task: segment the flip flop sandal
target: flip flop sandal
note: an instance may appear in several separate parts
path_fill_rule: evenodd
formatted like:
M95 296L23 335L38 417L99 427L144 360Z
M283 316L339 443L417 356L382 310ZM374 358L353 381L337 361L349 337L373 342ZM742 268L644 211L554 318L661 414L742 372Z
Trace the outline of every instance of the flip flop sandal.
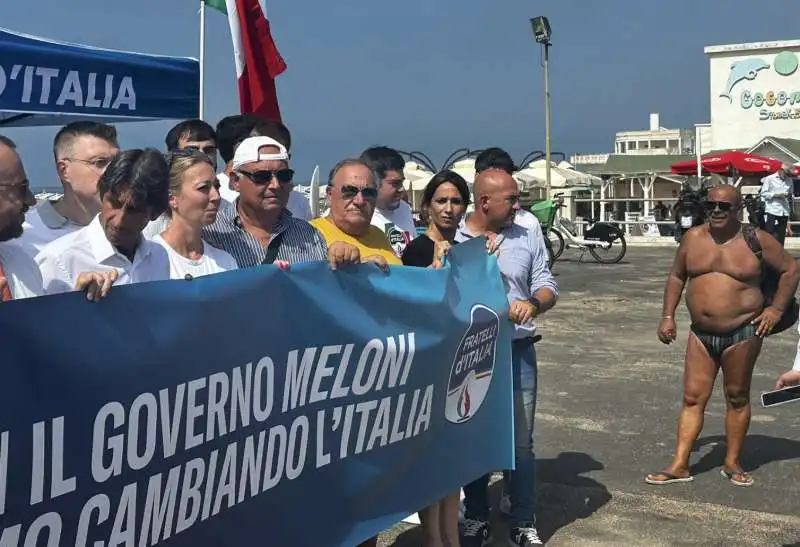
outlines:
M741 469L732 471L726 471L725 469L721 469L721 475L725 478L730 481L733 485L741 487L749 487L753 485L755 481L752 477ZM746 480L737 480L733 478L737 475L748 478Z
M662 480L651 479L649 476L645 478L645 483L652 485L664 485L680 483L686 483L694 481L694 476L683 477L679 477L667 472L657 472L650 475L660 475L667 478Z

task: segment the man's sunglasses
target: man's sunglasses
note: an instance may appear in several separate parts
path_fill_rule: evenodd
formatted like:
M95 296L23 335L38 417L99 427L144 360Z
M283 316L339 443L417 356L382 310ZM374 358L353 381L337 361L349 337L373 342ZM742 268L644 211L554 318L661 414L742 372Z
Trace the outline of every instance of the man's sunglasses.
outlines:
M183 149L178 149L166 152L164 155L165 159L170 167L171 167L175 160L179 158L208 158L208 156L201 151L196 148L185 148Z
M376 199L378 195L378 189L373 187L360 188L352 185L344 185L339 188L342 198L349 199L353 199L360 193L365 200L371 201Z
M722 212L730 212L734 206L731 202L709 201L703 202L703 206L706 212L712 212L718 209Z
M216 157L217 152L217 148L214 146L207 146L202 148L195 146L186 146L182 150L190 151L199 152L211 157Z
M288 168L274 171L268 170L261 170L253 172L239 171L236 172L247 177L254 183L260 185L266 185L270 183L273 178L277 179L280 184L288 184L293 181L294 171Z

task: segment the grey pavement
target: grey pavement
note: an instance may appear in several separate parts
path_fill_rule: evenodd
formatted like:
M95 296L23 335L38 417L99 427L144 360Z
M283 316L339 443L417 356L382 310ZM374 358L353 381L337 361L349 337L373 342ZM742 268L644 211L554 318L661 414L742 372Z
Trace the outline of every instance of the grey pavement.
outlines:
M798 337L794 328L766 340L754 374L752 423L742 460L757 482L750 488L735 487L719 476L724 454L724 406L720 377L706 413L705 426L692 456L694 483L652 487L643 481L645 474L663 469L672 455L682 388L683 356L689 323L686 309L681 304L678 314L679 341L666 347L654 335L660 312L663 285L675 248L630 247L623 263L608 266L594 263L588 253L580 264L577 253L568 250L554 268L562 293L557 307L540 320L539 327L544 340L537 345L539 361L539 397L536 420L535 446L539 463L539 530L552 546L603 545L681 546L685 545L800 546L800 402L764 410L760 405L759 392L771 389L779 373L791 369ZM401 547L422 546L418 528L403 523L382 536L381 545ZM494 536L502 536L503 521L498 518ZM493 545L507 545L501 539Z

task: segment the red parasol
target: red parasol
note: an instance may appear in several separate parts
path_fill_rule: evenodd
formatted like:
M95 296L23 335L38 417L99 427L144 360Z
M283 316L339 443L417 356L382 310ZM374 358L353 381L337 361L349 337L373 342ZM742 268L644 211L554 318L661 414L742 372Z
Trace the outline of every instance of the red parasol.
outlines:
M750 175L769 174L778 171L782 165L782 161L737 151L727 151L716 154L709 155L701 159L701 165L704 173L714 173L726 175L736 170L740 175ZM693 175L697 173L697 163L694 159L674 164L670 167L673 173L683 175Z

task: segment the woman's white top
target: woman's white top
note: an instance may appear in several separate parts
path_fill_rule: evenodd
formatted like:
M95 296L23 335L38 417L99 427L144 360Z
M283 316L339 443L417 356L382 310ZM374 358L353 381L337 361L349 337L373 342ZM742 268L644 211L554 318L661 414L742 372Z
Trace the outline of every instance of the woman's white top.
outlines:
M205 243L203 256L197 260L193 260L180 255L159 235L152 237L152 241L159 244L167 251L170 267L170 279L186 279L188 275L194 278L238 269L235 259L228 253Z

